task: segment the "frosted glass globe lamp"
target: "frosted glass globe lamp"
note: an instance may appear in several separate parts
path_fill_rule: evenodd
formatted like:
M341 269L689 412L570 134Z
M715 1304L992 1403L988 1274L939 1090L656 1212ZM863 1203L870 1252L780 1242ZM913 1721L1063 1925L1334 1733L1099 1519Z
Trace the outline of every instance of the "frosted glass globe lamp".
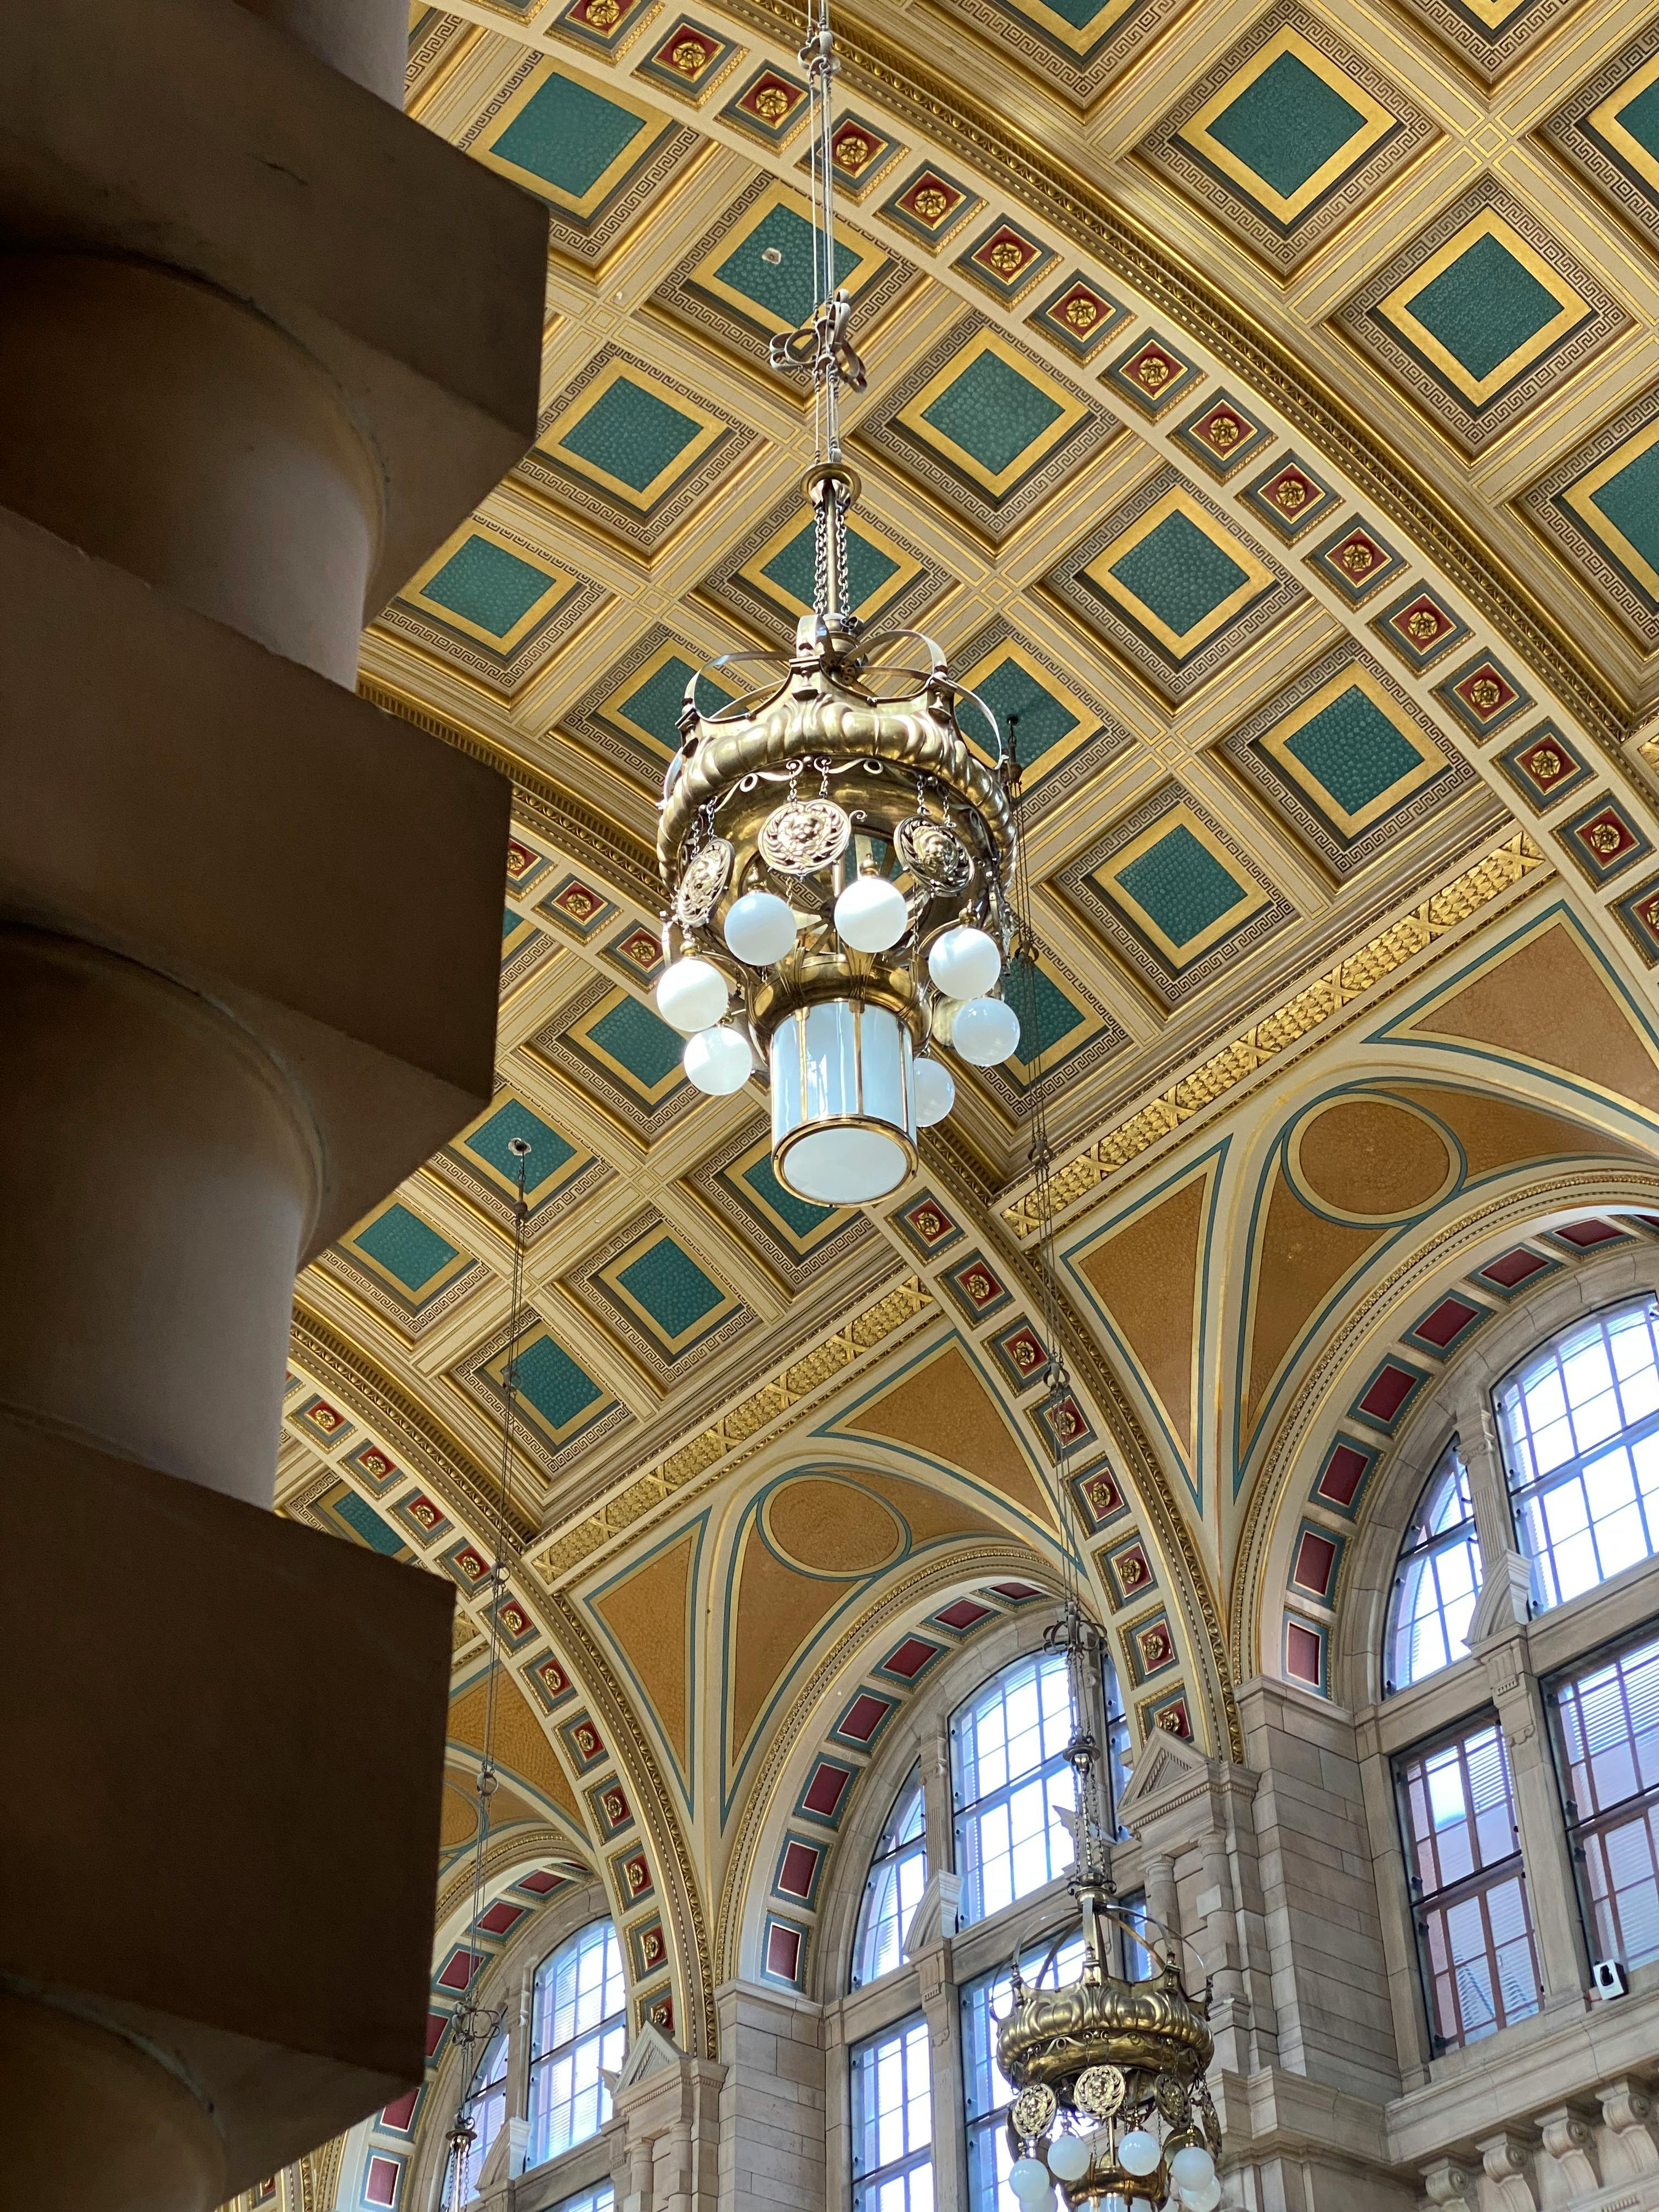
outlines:
M890 949L904 935L908 926L908 908L902 894L895 884L878 874L865 873L854 878L839 894L834 909L836 928L843 943L857 951L873 955Z
M952 928L933 941L928 954L929 975L934 985L945 999L965 1000L988 994L994 990L1001 971L1000 954L994 939L986 932L968 924Z
M720 1022L727 1009L728 994L726 979L712 963L693 955L671 962L659 977L655 990L657 1007L664 1020L684 1034L691 1035Z
M751 891L737 899L726 915L723 925L724 941L734 957L750 966L763 968L785 959L796 947L799 929L794 911L784 899L771 892Z
M953 1006L950 1026L950 1039L952 1048L969 1064L987 1068L1007 1060L1018 1048L1020 1034L1018 1018L1005 1000L981 996Z
M682 1059L685 1073L694 1087L709 1096L727 1096L741 1089L754 1069L753 1055L746 1038L732 1029L710 1026L690 1037Z

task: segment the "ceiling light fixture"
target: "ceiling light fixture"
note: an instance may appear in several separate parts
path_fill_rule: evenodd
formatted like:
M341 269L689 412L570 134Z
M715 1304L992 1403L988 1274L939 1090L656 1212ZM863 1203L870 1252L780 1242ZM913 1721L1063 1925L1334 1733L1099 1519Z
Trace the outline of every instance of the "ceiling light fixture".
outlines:
M772 342L773 367L811 378L817 457L803 485L813 516L814 607L798 622L793 653L735 653L711 664L714 670L757 663L740 696L705 714L692 677L660 805L658 854L669 902L657 1003L665 1019L687 1035L684 1066L693 1085L714 1096L736 1092L760 1066L770 1075L774 1171L790 1192L821 1205L865 1204L890 1194L916 1170L916 1132L951 1111L956 1085L940 1049L981 1068L1007 1060L1019 1044L1019 1022L1000 988L1023 937L1010 897L1017 857L1015 761L992 711L956 682L933 641L906 628L868 632L854 613L848 580L848 518L860 486L841 452L840 393L864 389L866 375L848 334L852 301L836 283L832 130L833 46L827 0L811 0L803 63L811 98L814 311L805 325ZM999 749L993 764L972 749L956 719L961 698L972 697Z

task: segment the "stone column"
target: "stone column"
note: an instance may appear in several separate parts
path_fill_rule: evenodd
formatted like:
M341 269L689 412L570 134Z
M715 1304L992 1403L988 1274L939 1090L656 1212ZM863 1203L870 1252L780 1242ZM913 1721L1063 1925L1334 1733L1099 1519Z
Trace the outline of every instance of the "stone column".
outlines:
M717 2021L726 2071L720 2101L720 2212L825 2212L826 2073L820 2008L808 2001L735 1981L716 1991Z
M34 2210L204 2212L421 2078L451 1603L432 1581L270 1516L294 1274L487 1102L491 1081L506 786L476 764L364 704L352 691L360 626L487 493L533 436L544 285L545 213L397 112L403 11L394 0L161 0L140 11L96 0L61 10L0 0L0 378L9 403L0 432L0 1606L15 1656L0 1709L0 1759L27 1783L0 1813L0 2074L31 2087L12 2117L7 2174ZM338 856L374 844L401 852L423 895L395 908Z

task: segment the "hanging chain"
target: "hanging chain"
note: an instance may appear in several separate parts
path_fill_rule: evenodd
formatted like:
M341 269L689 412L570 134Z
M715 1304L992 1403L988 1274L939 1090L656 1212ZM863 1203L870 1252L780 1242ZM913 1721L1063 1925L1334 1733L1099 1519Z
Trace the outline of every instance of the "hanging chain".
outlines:
M1044 1053L1040 1047L1031 1061L1029 1163L1032 1175L1032 1199L1041 1223L1036 1259L1048 1387L1040 1409L1050 1462L1052 1501L1061 1543L1061 1615L1046 1640L1065 1652L1075 1723L1066 1753L1079 1789L1078 1875L1103 1881L1106 1875L1107 1826L1102 1794L1101 1747L1086 1721L1094 1702L1088 1678L1099 1663L1103 1633L1085 1604L1085 1571L1070 1472L1078 1417L1064 1346L1052 1206L1053 1152L1048 1109L1055 1071L1043 1066ZM1038 946L1032 924L1027 840L1021 835L1016 847L1014 897L1016 916L1010 981L1024 976L1026 1003L1034 1008L1037 1002ZM1021 780L1018 710L1008 714L1009 743L1005 759L1005 777L1012 805L1018 810Z
M492 1800L499 1784L494 1756L495 1712L501 1668L502 1609L508 1584L507 1555L511 1539L510 1502L519 1395L519 1342L524 1322L524 1284L527 1217L526 1180L531 1145L516 1135L507 1141L516 1168L507 1356L501 1375L504 1396L492 1569L482 1586L489 1591L489 1650L480 1764L477 1781L477 1842L473 1858L471 1906L465 1942L467 1962L467 1990L453 2017L457 2036L462 2088L455 2123L447 2137L450 2159L450 2212L461 2212L468 2155L477 2137L465 2110L477 2063L500 2027L506 2002L488 2011L475 2002L471 1989L483 1954L479 1949Z

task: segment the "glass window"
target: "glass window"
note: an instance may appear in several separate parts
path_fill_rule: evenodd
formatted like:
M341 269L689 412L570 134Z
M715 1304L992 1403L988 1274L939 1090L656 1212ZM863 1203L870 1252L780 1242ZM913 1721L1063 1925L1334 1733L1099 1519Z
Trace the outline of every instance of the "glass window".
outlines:
M1015 1662L957 1710L951 1724L957 1870L963 1879L959 1918L965 1926L994 1913L1066 1871L1073 1862L1073 1838L1059 1814L1076 1810L1075 1778L1064 1756L1075 1727L1065 1653L1045 1651Z
M1401 1547L1389 1609L1384 1660L1384 1692L1389 1695L1467 1656L1466 1638L1481 1583L1481 1559L1468 1474L1454 1440L1423 1491Z
M612 2183L607 2179L590 2189L561 2201L551 2209L551 2212L614 2212L614 2191Z
M1504 1739L1496 1723L1485 1723L1450 1741L1405 1755L1396 1768L1425 1994L1434 2046L1440 2051L1472 2042L1538 2010L1539 1988L1528 1903Z
M1659 1638L1559 1680L1550 1691L1565 1810L1581 1885L1587 1935L1593 1958L1616 1958L1630 1968L1659 1958Z
M534 1982L529 2102L530 2134L529 2162L536 2166L593 2136L610 2117L611 2104L600 2072L619 2069L625 2053L625 1993L621 1951L612 1923L606 1920L592 1923L541 1964Z
M1012 2158L1005 2124L1013 2092L996 2062L996 2029L1010 2008L1011 1980L1006 1966L964 1985L961 1996L964 2103L967 2128L969 2212L998 2212L1013 2201L1004 2193ZM1042 1978L1044 1988L1076 1980L1085 1951L1080 1930L1071 1929ZM1020 1972L1029 1980L1035 1980L1048 1955L1048 1946L1039 1945L1020 1958Z
M928 1879L925 1843L925 1808L919 1765L910 1775L898 1794L872 1857L854 1942L851 1984L855 1989L890 1972L902 1963L902 1942Z
M461 2106L461 2119L475 2131L475 2141L461 2151L460 2202L471 2201L477 2193L479 2175L505 2119L507 2061L507 2036L504 2027L489 2041L474 2069L471 2084Z
M851 2058L853 2179L853 2212L933 2212L929 2038L925 2020L919 2016L854 2047Z
M1659 1370L1653 1298L1649 1296L1566 1329L1498 1388L1495 1397L1520 1542L1532 1562L1534 1603L1542 1610L1563 1603L1659 1548Z
M1130 1728L1111 1656L1102 1643L1102 1687L1106 1724L1105 1757L1103 1772L1109 1796L1108 1811L1109 1829L1121 1840L1129 1840L1128 1832L1117 1824L1116 1809L1133 1768L1133 1743Z

